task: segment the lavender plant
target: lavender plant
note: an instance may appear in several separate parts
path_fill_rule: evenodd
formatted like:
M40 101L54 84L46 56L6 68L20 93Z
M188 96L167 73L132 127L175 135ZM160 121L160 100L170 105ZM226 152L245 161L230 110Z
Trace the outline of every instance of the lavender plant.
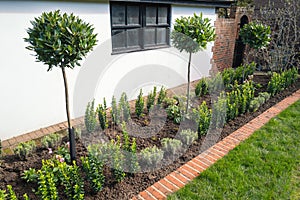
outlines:
M198 137L197 132L195 132L190 129L185 129L187 130L183 130L179 133L178 138L182 143L182 144L186 146L190 146Z
M56 146L58 146L61 141L61 136L59 134L55 133L45 136L41 139L42 147L47 148L52 148Z
M161 162L163 158L163 151L155 146L151 147L148 147L144 149L140 152L140 157L139 162L141 167L142 166L146 168L157 167L160 162L161 164Z
M164 138L161 140L162 148L165 154L163 155L168 156L174 156L180 151L182 147L182 143L181 141L177 139L168 138Z
M18 146L13 149L15 155L17 155L21 160L25 160L28 156L30 154L35 151L36 147L36 145L34 141L28 141L30 142L19 143Z

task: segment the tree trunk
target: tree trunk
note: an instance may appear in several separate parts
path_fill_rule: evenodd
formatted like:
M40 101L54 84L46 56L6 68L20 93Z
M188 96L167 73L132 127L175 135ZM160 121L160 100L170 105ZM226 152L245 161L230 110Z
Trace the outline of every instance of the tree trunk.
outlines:
M71 128L70 111L69 113L69 101L68 86L67 79L65 71L65 68L63 67L61 67L64 81L65 93L66 110L67 116L68 128Z
M66 110L67 116L68 127L69 137L70 152L71 162L75 161L76 160L75 145L75 140L74 131L71 124L70 114L69 107L69 100L68 87L67 78L64 65L63 67L62 65L62 68L61 66L64 81L65 93Z
M186 113L187 115L189 106L190 94L190 71L191 63L192 53L190 52L189 56L188 69L188 73L187 77L188 79L187 92L187 96L186 109Z

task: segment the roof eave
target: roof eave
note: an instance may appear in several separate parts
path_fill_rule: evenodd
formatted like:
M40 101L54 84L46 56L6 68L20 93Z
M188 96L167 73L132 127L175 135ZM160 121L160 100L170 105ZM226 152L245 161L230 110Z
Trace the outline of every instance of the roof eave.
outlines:
M212 1L206 0L111 0L109 1L116 2L133 2L152 3L162 3L176 5L196 6L209 7L225 7L223 8L229 7L234 3L237 1L233 0L210 0Z

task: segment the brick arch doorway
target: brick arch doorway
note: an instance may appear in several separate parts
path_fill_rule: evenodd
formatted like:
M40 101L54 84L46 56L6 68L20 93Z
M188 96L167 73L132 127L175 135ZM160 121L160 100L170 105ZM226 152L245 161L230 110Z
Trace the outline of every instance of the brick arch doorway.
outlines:
M233 65L232 67L235 68L241 65L243 61L245 49L245 45L242 41L241 37L239 35L239 31L244 25L249 23L249 20L247 16L245 15L241 17L240 22L238 25L237 36L237 38L235 44L234 56Z

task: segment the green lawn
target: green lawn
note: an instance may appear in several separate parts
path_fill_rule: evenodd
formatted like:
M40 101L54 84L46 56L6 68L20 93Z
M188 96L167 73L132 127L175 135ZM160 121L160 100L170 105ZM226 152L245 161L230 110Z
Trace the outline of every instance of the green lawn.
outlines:
M220 160L207 170L202 173L196 179L176 193L169 196L167 200L184 199L238 199L253 199L257 200L270 199L300 199L300 101L298 101L275 118L271 119L269 123L256 132L247 140L233 150L226 156Z

